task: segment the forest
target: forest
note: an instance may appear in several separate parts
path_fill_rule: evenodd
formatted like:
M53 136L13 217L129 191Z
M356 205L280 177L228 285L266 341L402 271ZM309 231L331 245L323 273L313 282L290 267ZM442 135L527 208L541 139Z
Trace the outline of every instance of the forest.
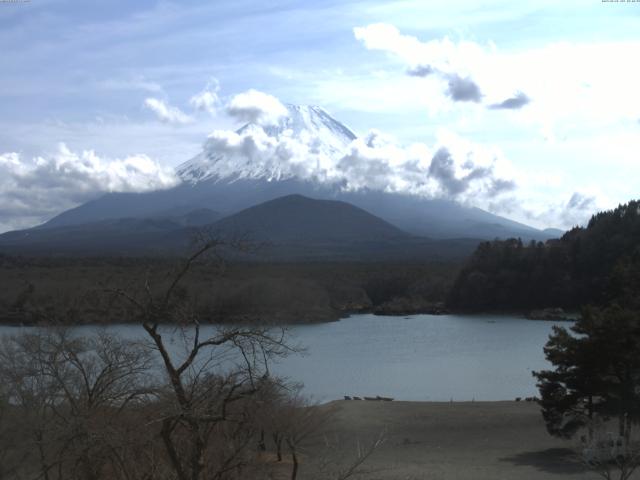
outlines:
M463 311L526 311L531 309L555 307L576 310L585 305L601 306L616 302L631 308L639 306L636 293L640 287L640 201L631 201L612 210L597 213L591 218L586 227L576 227L567 232L559 239L525 244L520 239L497 240L481 244L462 268L451 289L448 298L450 308Z
M450 262L406 262L262 263L202 261L194 265L190 274L184 281L184 288L189 290L202 319L212 323L290 324L337 320L350 313L406 314L427 312L442 313L447 293L456 276L459 264ZM133 317L130 306L105 293L111 288L126 286L136 291L147 281L152 285L161 286L180 262L176 259L142 258L108 258L28 257L0 256L0 282L4 287L0 292L0 324L102 324L131 322Z

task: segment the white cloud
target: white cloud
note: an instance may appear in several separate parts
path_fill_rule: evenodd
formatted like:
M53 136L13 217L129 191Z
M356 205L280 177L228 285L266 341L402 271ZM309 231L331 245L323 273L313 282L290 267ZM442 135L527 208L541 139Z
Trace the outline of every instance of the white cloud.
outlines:
M518 109L522 108L528 104L531 100L527 95L522 92L516 92L513 96L506 99L502 102L490 105L488 108L496 110L503 109L509 110Z
M291 130L275 131L252 124L239 131L217 130L210 135L205 148L208 153L209 171L220 178L252 178L265 177L278 180L294 177L334 185L349 191L368 189L415 194L432 198L449 198L465 203L485 203L515 188L510 169L499 151L465 141L448 132L441 132L439 141L433 146L420 143L404 146L398 145L393 139L375 131L344 146L342 153L327 150L325 139L308 130L295 134Z
M599 211L609 208L600 195L577 191L572 193L570 197L566 200L548 202L533 210L525 210L525 215L533 221L541 221L549 225L556 225L565 229L569 229L578 226L585 226L593 215Z
M216 130L209 137L206 148L210 158L212 172L221 177L239 177L255 178L265 176L275 180L296 177L334 185L345 190L356 191L364 188L413 194L431 198L448 198L470 206L475 206L541 227L554 226L565 228L585 222L593 212L608 205L607 200L600 195L577 188L574 200L553 201L569 188L565 178L553 172L543 175L537 175L515 168L498 147L470 141L442 127L435 132L436 139L431 145L420 142L403 146L389 136L375 130L345 146L341 154L331 154L321 147L325 139L305 130L296 135L290 130L273 129L254 124L238 132L227 130ZM577 198L589 199L577 202Z
M441 96L447 96L447 82L454 75L472 80L479 89L487 106L514 110L526 105L515 119L521 124L534 126L548 133L569 122L585 128L600 129L624 119L630 122L636 119L640 110L640 72L630 60L640 48L640 41L594 42L554 42L534 48L506 51L491 43L483 44L465 40L453 41L446 37L422 41L414 36L402 34L394 25L380 23L354 28L354 35L367 49L386 52L403 64L399 72L416 77L423 81L414 84L412 92L418 98L431 95L424 90L435 82L440 84ZM441 108L432 98L427 104L427 108Z
M427 114L423 128L414 131L430 137L429 124L445 125L475 139L499 144L519 168L512 173L519 189L486 204L479 200L477 206L540 227L552 225L564 228L583 223L598 209L611 208L634 197L637 193L629 179L640 175L640 167L635 157L640 145L637 120L640 109L640 72L630 60L640 48L639 40L552 42L516 47L511 44L502 49L490 42L453 41L447 38L419 38L404 34L391 24L374 24L354 29L354 35L368 49L388 53L388 59L373 67L378 71L383 67L388 75L382 82L373 78L359 89L357 81L349 79L328 86L325 95L335 94L351 108L365 108L369 104L382 105L381 110L416 116L416 109ZM472 81L481 95L480 102L452 102L453 94L446 82L454 76ZM576 198L592 199L587 202L576 202Z
M253 89L243 92L232 97L226 108L227 113L232 117L239 121L266 126L276 124L280 118L287 115L288 112L286 108L276 97Z
M145 155L135 155L120 159L109 160L101 158L92 151L84 151L78 154L68 149L66 145L60 144L57 152L49 157L38 157L29 161L24 159L17 153L8 153L0 154L0 229L20 228L39 223L62 211L75 206L107 192L142 192L173 187L180 181L172 169L160 166L157 162Z
M474 42L462 41L456 43L447 38L431 40L427 42L423 42L413 36L401 34L395 26L381 23L354 28L355 38L361 41L367 49L385 51L400 57L409 67L410 74L438 71L447 74L453 74L466 75L470 74L486 55L485 48Z
M586 221L597 209L597 200L595 196L587 195L578 192L574 192L560 213L562 224L574 226L577 225L583 225Z
M144 100L144 106L150 110L163 122L171 124L186 124L192 122L193 118L183 112L178 108L172 106L160 99L151 97Z
M209 81L204 89L196 95L192 96L189 102L194 109L198 111L205 111L213 115L217 114L217 109L220 102L218 94L220 87L219 83L216 78Z
M443 92L454 101L467 101L478 102L482 99L481 89L471 76L486 56L485 48L473 42L467 42L463 41L456 43L447 38L439 39L423 42L412 36L402 34L395 26L382 23L354 28L355 38L361 41L367 49L385 51L398 57L406 63L406 74L410 76L436 79L444 85Z

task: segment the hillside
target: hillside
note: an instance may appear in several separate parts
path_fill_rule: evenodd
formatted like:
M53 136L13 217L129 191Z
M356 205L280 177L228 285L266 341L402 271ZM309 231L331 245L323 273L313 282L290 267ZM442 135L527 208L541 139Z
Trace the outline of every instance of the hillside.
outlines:
M640 201L632 201L613 210L598 213L593 216L585 228L577 227L566 233L558 240L525 244L517 239L481 243L459 275L452 289L449 299L450 306L457 309L474 311L493 310L513 310L552 307L562 307L574 309L586 304L602 304L613 301L637 305L639 301L637 293L640 289Z
M217 230L229 233L242 234L246 233L257 239L280 244L285 243L332 243L407 240L412 236L385 221L363 210L345 202L313 199L299 195L288 195L249 208L216 222L213 227Z
M197 209L184 212L176 210L165 212L166 216L151 218L126 218L110 219L79 224L59 226L50 228L36 228L10 232L0 235L0 251L6 253L46 255L133 255L148 254L157 249L166 249L166 241L170 232L190 230L210 224L221 217L218 213L208 209Z
M345 202L313 199L298 195L289 195L253 206L214 222L219 215L211 210L200 209L184 213L179 209L169 210L174 216L151 218L124 218L11 232L0 235L0 253L10 254L79 256L180 256L192 250L195 237L203 234L230 240L244 239L253 245L249 252L240 252L230 249L223 251L229 258L246 261L374 261L439 260L462 259L469 255L481 240L475 239L434 240L408 234L372 214Z

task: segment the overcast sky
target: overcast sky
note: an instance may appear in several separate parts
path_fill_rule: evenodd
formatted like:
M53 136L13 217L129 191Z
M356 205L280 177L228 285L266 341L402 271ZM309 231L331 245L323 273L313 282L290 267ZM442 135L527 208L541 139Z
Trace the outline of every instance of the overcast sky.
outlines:
M395 144L433 155L443 147L454 154L464 171L464 158L487 157L491 168L511 187L493 197L477 198L477 206L538 227L568 227L585 221L593 211L637 198L640 175L640 3L617 3L598 0L517 2L509 1L276 1L234 0L163 2L147 0L32 0L0 4L0 231L32 225L106 191L142 191L175 185L172 168L195 155L210 132L239 126L227 107L237 95L252 89L268 94L285 103L320 105L362 137L375 129Z

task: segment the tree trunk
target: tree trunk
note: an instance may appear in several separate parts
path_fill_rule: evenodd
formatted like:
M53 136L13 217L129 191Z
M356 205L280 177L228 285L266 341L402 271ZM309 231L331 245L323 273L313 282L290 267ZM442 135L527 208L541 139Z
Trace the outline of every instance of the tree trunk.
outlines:
M298 459L296 453L295 447L288 439L287 442L291 452L292 461L292 465L291 480L296 480L298 471Z
M172 466L175 471L178 480L188 480L179 457L172 440L171 435L173 430L172 419L164 419L162 425L161 436L169 457Z
M593 426L593 396L589 394L588 399L588 416L589 420L588 425L588 436L589 444L591 444L593 440L594 429Z
M618 428L619 426L619 436L623 438L625 437L625 415L623 414L618 416L619 423Z
M41 467L41 475L44 480L50 480L49 472L49 468L50 468L47 464L46 459L46 455L44 451L44 445L43 447L44 437L42 431L38 430L36 433L36 442L38 449Z
M631 416L627 414L625 414L625 421L626 425L625 430L625 447L629 446L630 441L631 437L631 433L632 423Z
M282 461L282 437L278 434L274 434L272 435L276 449L277 461L280 462Z
M193 450L191 460L191 480L200 480L201 475L204 470L204 461L203 459L205 446L205 442L200 431L200 427L196 420L191 420L191 432L193 439Z

